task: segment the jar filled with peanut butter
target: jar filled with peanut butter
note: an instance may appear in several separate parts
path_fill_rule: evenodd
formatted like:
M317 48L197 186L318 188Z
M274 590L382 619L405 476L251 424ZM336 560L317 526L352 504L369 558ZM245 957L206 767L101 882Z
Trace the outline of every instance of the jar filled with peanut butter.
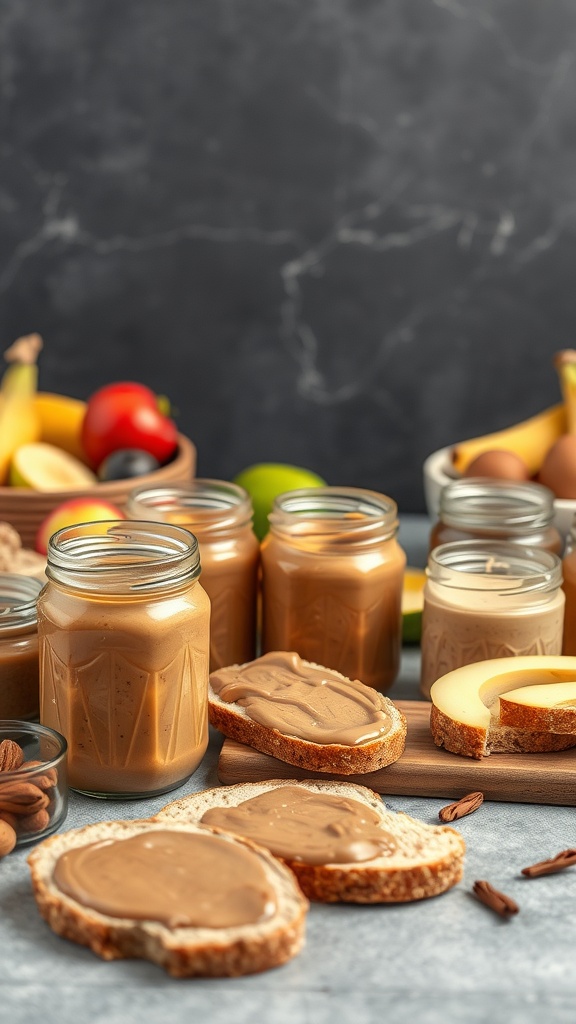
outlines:
M398 673L401 642L401 603L403 576L406 558L396 539L398 527L397 507L394 501L380 493L354 488L320 487L287 492L276 498L269 519L271 529L261 545L262 575L263 653L274 651L295 651L304 659L333 669L382 691L389 689Z
M421 658L421 692L429 699L431 685L443 675L462 666L489 659L518 656L561 654L564 610L561 562L559 556L540 549L523 548L501 541L457 541L434 547L428 559L422 619Z
M43 584L37 579L18 574L0 573L0 719L21 720L34 720L39 714L39 664L37 622L37 599Z
M51 537L48 550L47 583L38 602L38 626L40 657L40 722L60 732L67 739L69 786L88 795L119 798L140 797L162 793L177 787L194 772L206 750L208 737L207 708L210 604L199 582L200 562L197 540L189 531L170 525L126 520L84 524L63 529Z
M554 525L554 496L548 488L533 482L521 482L480 478L465 478L452 481L443 487L440 497L439 518L432 528L430 539L430 550L442 544L463 540L498 540L546 550L560 556L562 549L562 537Z
M259 560L259 544L252 528L253 509L250 497L244 489L232 483L207 479L197 479L185 487L155 488L137 488L128 496L127 513L130 518L152 520L186 527L195 535L199 543L202 566L202 584L209 596L211 604L210 650L210 671L234 664L242 664L253 659L256 652L256 626Z
M563 577L563 589L565 596L564 628L562 654L567 655L576 655L576 516L575 516L566 540L566 547L562 565Z

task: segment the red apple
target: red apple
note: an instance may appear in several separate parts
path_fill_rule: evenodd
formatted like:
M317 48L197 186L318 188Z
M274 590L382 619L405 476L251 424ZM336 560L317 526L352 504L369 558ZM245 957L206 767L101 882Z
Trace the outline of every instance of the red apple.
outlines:
M125 519L125 515L117 506L104 500L86 497L80 497L63 502L59 505L42 521L36 535L35 544L36 550L42 554L46 554L50 537L58 530L81 523Z
M102 387L92 395L88 402L82 429L82 442L87 458L96 470L108 455L120 449L139 449L147 452L163 464L175 453L178 443L178 432L174 421L160 411L157 396L147 386L134 382L119 382Z

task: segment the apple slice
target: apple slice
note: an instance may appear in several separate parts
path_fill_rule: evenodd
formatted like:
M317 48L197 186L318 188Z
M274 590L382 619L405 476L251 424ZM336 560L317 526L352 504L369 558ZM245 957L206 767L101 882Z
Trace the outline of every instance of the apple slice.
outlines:
M544 684L525 686L507 692L499 698L500 724L518 728L544 730L559 733L576 733L576 680L563 683L556 683L552 686Z
M459 668L443 676L434 683L431 689L432 706L430 724L435 743L455 753L478 758L495 751L504 752L524 751L529 752L560 750L576 745L576 731L559 733L549 728L532 725L528 727L509 726L500 719L500 705L503 695L521 688L527 698L526 706L533 711L539 707L541 688L562 694L556 687L574 683L576 676L576 657L537 655L487 660ZM530 705L530 691L533 687L534 696Z
M14 454L10 465L9 480L11 485L41 491L64 491L90 488L99 483L94 473L76 457L53 445L42 442L21 445Z

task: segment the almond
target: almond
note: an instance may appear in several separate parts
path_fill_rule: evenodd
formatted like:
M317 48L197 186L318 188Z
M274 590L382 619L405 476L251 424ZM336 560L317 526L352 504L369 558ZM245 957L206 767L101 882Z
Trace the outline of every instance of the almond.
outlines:
M14 848L16 844L16 833L10 824L0 819L0 857L3 857L11 852Z
M57 771L53 768L48 768L46 772L40 775L34 776L33 782L40 790L46 790L54 787L57 783ZM32 760L24 762L19 766L22 769L41 768L45 762Z
M0 742L0 772L5 772L17 770L21 766L24 761L24 752L18 743L10 739L5 739Z
M18 831L21 833L34 833L42 831L50 824L50 814L46 809L42 809L32 814L21 816L18 820Z
M15 781L4 783L0 782L0 812L7 811L14 814L32 814L45 808L49 803L49 797L32 783Z
M12 828L16 829L18 820L18 817L14 814L5 810L0 813L0 820L1 820L9 824Z

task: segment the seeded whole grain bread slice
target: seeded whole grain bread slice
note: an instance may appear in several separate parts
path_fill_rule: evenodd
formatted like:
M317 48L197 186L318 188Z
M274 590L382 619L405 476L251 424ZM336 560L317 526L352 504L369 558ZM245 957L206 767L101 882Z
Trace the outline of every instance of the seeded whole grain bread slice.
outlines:
M259 972L281 965L299 953L304 943L305 921L308 903L297 885L291 872L265 849L247 841L194 822L145 820L101 822L55 835L40 843L28 857L35 899L42 916L56 934L86 946L105 960L128 958L148 959L162 967L173 977L206 977L237 976ZM76 847L103 840L125 839L145 831L167 829L191 833L216 835L222 842L240 843L257 857L275 894L276 908L271 916L258 923L227 928L185 927L170 928L158 921L110 917L78 902L60 890L53 880L54 867L61 854Z
M370 688L366 687L377 700L379 706L390 718L391 726L387 733L373 740L353 745L330 743L316 743L261 724L250 717L246 709L237 702L232 703L224 701L209 685L209 723L228 737L264 753L269 754L286 763L311 771L345 775L365 774L382 768L398 760L404 750L406 740L407 724L405 716L388 697ZM323 667L303 660L302 665L317 669ZM328 670L346 682L350 682L344 675ZM246 666L233 666L241 669Z
M191 794L167 804L153 819L164 823L199 821L206 811L214 807L234 807L271 789L291 787L358 801L377 814L383 830L394 837L397 847L394 852L368 861L358 861L346 864L308 864L296 859L283 860L293 872L308 899L324 903L345 902L368 904L409 902L439 895L455 885L462 878L465 843L459 832L447 825L428 825L402 812L389 811L378 794L368 788L356 784L321 780L270 780L263 782L223 786Z

